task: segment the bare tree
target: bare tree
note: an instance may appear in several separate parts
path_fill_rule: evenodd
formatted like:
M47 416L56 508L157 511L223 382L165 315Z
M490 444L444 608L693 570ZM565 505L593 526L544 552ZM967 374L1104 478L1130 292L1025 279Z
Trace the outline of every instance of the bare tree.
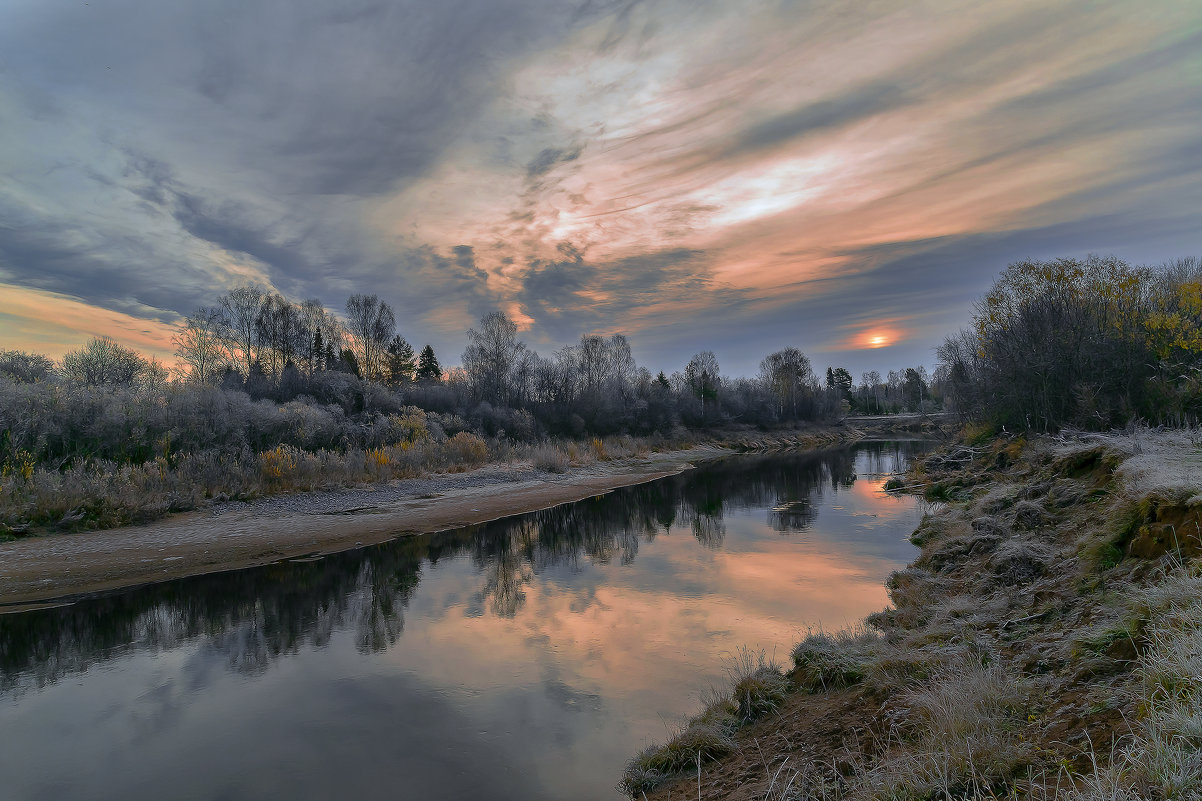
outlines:
M270 374L279 376L287 365L294 364L295 359L306 347L304 340L306 336L302 331L302 320L299 309L277 293L264 296L256 321L256 330L259 360Z
M480 319L479 330L471 329L467 332L469 344L463 355L464 366L470 382L477 397L499 403L510 404L512 396L512 374L526 345L517 340L517 326L503 312L496 311L486 315Z
M173 338L176 356L189 367L189 379L200 383L211 382L230 364L231 356L227 348L226 321L223 311L219 308L201 307L186 319L180 329Z
M149 364L142 356L106 337L94 338L78 350L67 353L63 358L62 368L64 375L89 385L132 385L148 368Z
M240 368L245 370L245 375L249 375L255 358L255 346L258 334L257 322L264 295L263 290L258 287L249 285L233 289L220 299L219 306L224 313L227 322L226 335L226 346L232 357L236 357Z
M17 383L36 383L50 377L53 372L53 362L44 355L27 353L20 351L0 351L0 375L4 376Z
M349 331L356 341L357 350L356 354L364 377L370 380L378 380L382 374L382 355L389 342L395 334L396 326L395 316L391 308L376 295L355 294L349 298L346 305Z

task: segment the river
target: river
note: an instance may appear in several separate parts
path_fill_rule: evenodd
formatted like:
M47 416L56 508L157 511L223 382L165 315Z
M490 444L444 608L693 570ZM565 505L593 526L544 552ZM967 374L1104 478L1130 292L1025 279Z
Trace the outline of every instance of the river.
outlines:
M618 799L615 786L626 760L697 709L702 691L725 683L725 669L740 648L762 649L782 664L808 627L839 628L887 605L883 579L917 555L906 539L922 517L920 501L882 493L883 483L925 445L918 442L866 442L834 451L729 457L676 476L532 514L324 557L171 582L0 618L0 796L7 799L492 799Z

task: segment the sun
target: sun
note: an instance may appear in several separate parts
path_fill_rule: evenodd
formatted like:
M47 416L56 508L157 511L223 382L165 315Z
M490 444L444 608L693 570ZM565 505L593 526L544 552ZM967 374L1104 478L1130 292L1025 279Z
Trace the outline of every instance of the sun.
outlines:
M873 348L877 348L885 346L888 342L887 337L880 335L874 335L868 338L868 345Z

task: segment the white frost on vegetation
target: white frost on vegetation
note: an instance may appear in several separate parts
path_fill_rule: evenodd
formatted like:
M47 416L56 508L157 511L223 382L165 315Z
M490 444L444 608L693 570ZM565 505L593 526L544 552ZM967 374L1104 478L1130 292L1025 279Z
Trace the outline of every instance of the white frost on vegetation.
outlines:
M1116 474L1128 492L1138 498L1157 496L1189 505L1202 504L1202 428L1156 429L1137 427L1131 430L1102 433L1076 433L1064 435L1054 449L1057 456L1065 457L1100 446L1125 457Z

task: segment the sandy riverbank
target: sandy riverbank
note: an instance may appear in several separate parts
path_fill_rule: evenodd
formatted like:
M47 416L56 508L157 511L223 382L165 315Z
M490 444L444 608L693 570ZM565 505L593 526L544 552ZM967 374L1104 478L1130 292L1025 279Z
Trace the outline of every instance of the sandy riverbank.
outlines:
M329 553L382 542L399 536L443 530L550 507L682 472L698 462L730 454L733 450L712 445L597 463L556 475L534 470L529 463L494 464L466 473L436 475L365 487L276 496L245 503L226 503L142 525L27 539L0 544L0 612L18 611L56 599L213 572L263 565L285 559Z

